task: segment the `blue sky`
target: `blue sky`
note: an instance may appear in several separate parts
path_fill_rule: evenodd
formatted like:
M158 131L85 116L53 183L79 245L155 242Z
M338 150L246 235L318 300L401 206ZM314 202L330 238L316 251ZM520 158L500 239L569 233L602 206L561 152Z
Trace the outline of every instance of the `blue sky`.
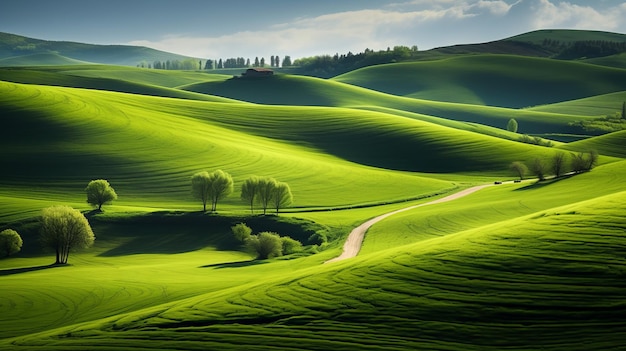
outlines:
M290 56L294 58L316 55L364 51L365 47L378 50L397 45L418 46L421 50L441 46L497 40L533 30L558 28L599 30L626 33L626 1L618 0L330 0L255 0L187 0L183 1L149 0L81 0L25 1L0 1L0 31L49 40L61 40L103 44L123 44L140 45L191 56L206 58Z

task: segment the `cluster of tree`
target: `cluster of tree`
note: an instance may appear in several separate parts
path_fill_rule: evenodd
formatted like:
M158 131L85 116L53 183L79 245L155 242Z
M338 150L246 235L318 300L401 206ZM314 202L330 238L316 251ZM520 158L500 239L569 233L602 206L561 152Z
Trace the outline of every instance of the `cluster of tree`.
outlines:
M608 133L622 130L626 130L626 102L623 102L621 110L616 112L613 114L593 119L588 119L569 123L570 126L575 126L580 128L587 132L596 133Z
M202 62L195 59L187 59L185 60L170 60L162 61L156 60L151 63L143 61L138 64L137 67L144 68L149 68L167 70L194 70L202 68Z
M293 201L293 196L287 183L278 181L270 177L264 177L252 176L243 182L241 190L241 199L247 202L250 207L251 213L254 213L254 204L259 204L263 210L263 214L266 214L268 208L273 208L278 214L280 209L290 205ZM194 174L191 179L193 196L203 202L203 211L207 211L207 202L211 202L211 212L216 211L218 201L226 197L232 193L234 188L234 182L231 175L221 170L218 170L211 173L204 171Z
M604 57L626 52L626 42L617 42L596 40L594 41L576 41L564 46L561 46L561 50L555 57L559 59L572 59L587 58Z
M298 70L314 76L326 78L347 72L355 69L378 64L397 62L410 60L418 51L417 46L408 47L404 46L396 46L392 49L387 47L387 50L375 51L366 48L364 52L353 54L351 51L346 54L325 55L302 58L295 60L293 65L298 67Z
M515 173L520 179L524 179L525 175L530 171L534 175L541 181L545 180L547 175L551 174L557 178L570 172L581 173L590 170L597 165L599 155L594 149L589 152L570 153L570 156L563 152L556 153L551 159L547 160L540 158L535 158L528 164L518 161L512 162L509 167L511 171Z
M257 254L257 259L265 259L295 253L302 251L302 245L299 241L287 236L280 236L279 234L272 232L262 232L256 235L252 235L252 229L244 223L239 223L234 226L231 229L234 236L239 242L243 243L248 250Z
M207 60L207 64L205 66L204 70L212 69L235 68L266 67L266 61L264 57L255 57L254 61L252 61L248 58L239 57L237 58L220 59L215 61L211 60ZM276 55L277 56L272 55L270 59L270 67L281 67L281 60L280 56ZM292 61L290 56L285 56L282 62L282 67L292 66ZM211 63L209 66L209 62Z

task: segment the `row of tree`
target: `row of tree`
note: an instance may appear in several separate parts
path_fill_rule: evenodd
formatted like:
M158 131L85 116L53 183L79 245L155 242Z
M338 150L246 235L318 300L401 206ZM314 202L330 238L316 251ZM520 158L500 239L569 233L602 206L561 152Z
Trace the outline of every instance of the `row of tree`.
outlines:
M250 206L251 213L254 213L254 203L259 204L263 210L263 214L266 214L268 208L274 208L278 214L280 209L290 205L293 201L293 196L287 183L278 181L270 177L264 177L252 176L244 181L241 190L241 199L247 202ZM207 203L210 203L212 212L216 211L218 201L226 197L232 193L234 188L234 181L230 174L221 170L217 170L211 173L204 171L194 174L191 179L193 196L202 201L203 207L203 211L207 212Z
M534 175L541 181L545 180L547 175L551 174L558 178L559 177L570 172L581 173L590 170L597 165L599 155L594 149L589 152L572 153L568 154L563 152L556 153L551 159L547 160L540 158L535 158L527 164L517 161L511 163L509 169L517 175L520 179L524 179L525 175L530 171Z
M238 57L215 60L211 59L204 60L204 64L201 60L192 59L180 60L168 60L164 61L156 60L152 62L140 62L136 67L145 68L149 68L167 70L209 70L229 68L239 68L262 67L267 67L266 60L264 57L256 57L252 62L249 58ZM282 67L292 66L293 64L291 57L287 55L281 60L280 56L276 55L277 56L271 55L269 65L271 67L281 67L281 61L282 63Z

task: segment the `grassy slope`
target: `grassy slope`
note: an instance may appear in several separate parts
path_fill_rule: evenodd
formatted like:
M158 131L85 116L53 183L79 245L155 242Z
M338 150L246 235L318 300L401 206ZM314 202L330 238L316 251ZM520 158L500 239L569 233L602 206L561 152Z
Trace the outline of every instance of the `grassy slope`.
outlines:
M607 115L612 115L617 112L621 112L622 103L626 100L626 91L612 93L595 96L569 101L562 102L548 105L534 107L526 110L533 111L568 114L573 115L603 117Z
M406 63L374 66L354 71L334 78L335 80L397 95L433 100L479 104L517 108L558 102L626 90L626 70L610 68L576 62L566 62L548 59L501 55L468 55L435 61Z
M28 66L57 65L84 65L89 63L87 62L81 61L62 56L54 53L40 53L36 54L24 55L15 57L11 57L0 59L0 66Z
M549 39L567 43L578 41L601 41L624 42L626 41L626 35L618 33L600 31L580 30L547 29L549 30L539 30L525 33L505 39L509 41L516 41L529 42L541 45L544 39Z
M581 151L582 150L590 150L594 149L603 154L616 157L626 158L626 151L623 146L626 145L626 131L619 131L608 134L588 139L567 144L568 145L563 146L565 149Z
M416 99L396 96L333 81L308 77L279 75L268 79L233 79L193 84L181 87L187 90L262 104L319 106L347 107L368 109L377 108L387 108L397 110L399 115L404 115L408 112L429 116L461 121L478 123L504 129L510 118L515 118L520 124L520 133L566 133L579 131L568 126L568 123L584 117L564 114L537 112L530 110L521 110ZM407 82L407 77L404 73L398 82ZM397 64L389 67L399 67Z
M391 152L398 153L384 143L395 136L406 137L405 146L417 146L420 139L410 129L428 131L430 127L411 120L399 120L393 116L344 110L253 106L245 104L220 104L74 89L0 83L2 89L3 123L11 128L12 133L2 140L2 161L6 167L3 173L3 197L24 198L24 207L29 207L29 198L40 198L41 186L46 196L74 203L83 203L82 189L88 180L101 177L109 179L120 195L119 205L191 207L195 203L189 196L189 177L197 170L222 168L234 175L238 185L251 174L269 175L290 183L298 206L332 206L404 198L451 187L451 183L359 165L318 151L323 147L338 154L344 149L358 156L378 147L380 151L373 160L399 165L408 163L403 157L389 158ZM504 145L523 154L534 152L536 148L516 143ZM224 201L225 208L241 208L242 203L234 196ZM493 165L504 161L495 157ZM381 128L388 129L388 133L380 134ZM482 139L475 140L479 148ZM11 202L2 206L11 208Z
M623 300L626 247L622 237L626 224L623 214L626 209L626 192L612 194L415 244L398 247L335 264L312 267L281 278L269 277L264 283L211 293L144 310L38 334L1 341L0 348L16 350L103 348L108 349L193 349L202 348L291 350L296 342L299 349L318 350L326 349L461 350L621 350L625 347L623 315L626 311Z

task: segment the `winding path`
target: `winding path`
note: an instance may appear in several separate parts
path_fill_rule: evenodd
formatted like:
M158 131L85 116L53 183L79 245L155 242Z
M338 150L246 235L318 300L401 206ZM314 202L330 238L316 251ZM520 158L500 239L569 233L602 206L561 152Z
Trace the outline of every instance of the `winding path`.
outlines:
M341 255L325 262L326 263L330 263L354 257L359 253L366 231L374 224L388 217L398 213L429 205L437 204L455 200L473 193L486 187L492 186L494 184L487 184L483 185L475 186L447 196L439 199L424 203L400 209L381 215L371 219L352 230L343 246L343 251Z

